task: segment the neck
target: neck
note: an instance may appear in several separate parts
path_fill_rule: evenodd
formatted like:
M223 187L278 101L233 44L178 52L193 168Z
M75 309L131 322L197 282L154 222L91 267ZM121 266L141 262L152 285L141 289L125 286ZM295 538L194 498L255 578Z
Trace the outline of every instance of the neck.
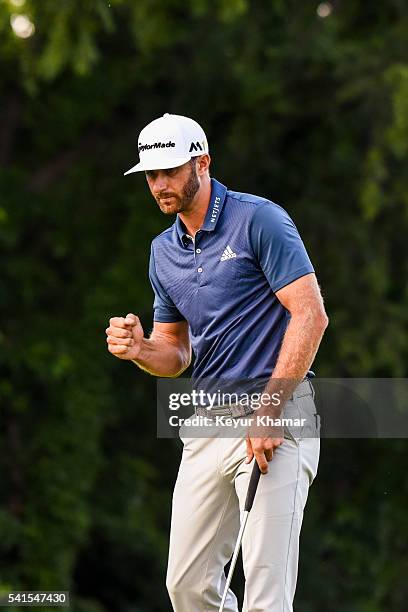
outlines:
M211 183L209 175L203 181L195 196L190 210L179 213L179 217L185 226L189 235L193 237L203 224L209 205L211 194Z

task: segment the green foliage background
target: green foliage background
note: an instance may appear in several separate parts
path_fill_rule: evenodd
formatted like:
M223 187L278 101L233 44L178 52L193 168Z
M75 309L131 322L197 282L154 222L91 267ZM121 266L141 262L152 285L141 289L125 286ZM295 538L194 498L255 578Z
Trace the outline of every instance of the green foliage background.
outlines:
M194 116L209 136L213 175L232 188L264 195L283 205L295 219L318 273L331 322L314 367L320 376L408 376L408 241L408 5L401 0L332 2L333 13L324 19L317 16L317 2L242 0L136 0L27 0L19 6L12 0L0 1L0 513L0 589L71 589L72 609L78 612L161 612L170 609L164 585L171 493L181 449L175 442L155 440L155 380L107 354L104 331L110 316L138 312L148 333L152 324L152 295L146 272L150 240L168 225L147 193L142 176L121 176L136 160L136 136L143 125L166 111ZM323 440L320 472L310 492L303 534L297 609L306 612L328 609L345 612L405 611L408 594L406 440ZM27 14L37 28L31 38L19 39L10 28L11 14Z

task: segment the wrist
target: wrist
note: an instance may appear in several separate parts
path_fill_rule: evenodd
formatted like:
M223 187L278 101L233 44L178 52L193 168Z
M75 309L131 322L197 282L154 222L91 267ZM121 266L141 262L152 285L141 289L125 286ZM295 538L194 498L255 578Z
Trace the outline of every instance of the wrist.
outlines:
M137 365L145 365L149 355L149 347L145 344L149 341L143 337L140 342L138 347L135 347L135 353L131 360L133 362Z

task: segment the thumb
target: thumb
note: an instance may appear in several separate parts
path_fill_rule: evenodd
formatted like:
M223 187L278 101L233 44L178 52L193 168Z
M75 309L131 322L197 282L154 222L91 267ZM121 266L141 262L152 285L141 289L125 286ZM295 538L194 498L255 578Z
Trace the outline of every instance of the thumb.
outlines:
M140 342L144 335L144 331L138 316L129 313L125 319L125 323L129 326L128 328L131 332L133 339L136 343Z
M139 318L135 315L131 313L130 313L126 315L124 322L127 325L135 325L139 322Z
M245 462L247 464L251 462L254 456L251 443L249 439L250 438L246 438L246 452L247 456Z

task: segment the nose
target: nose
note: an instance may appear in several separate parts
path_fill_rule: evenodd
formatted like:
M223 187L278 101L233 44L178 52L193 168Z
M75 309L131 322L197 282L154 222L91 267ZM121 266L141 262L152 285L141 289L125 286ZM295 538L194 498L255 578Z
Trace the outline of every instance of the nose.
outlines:
M154 191L156 195L162 192L167 190L167 178L165 174L158 173L156 179L154 183Z

